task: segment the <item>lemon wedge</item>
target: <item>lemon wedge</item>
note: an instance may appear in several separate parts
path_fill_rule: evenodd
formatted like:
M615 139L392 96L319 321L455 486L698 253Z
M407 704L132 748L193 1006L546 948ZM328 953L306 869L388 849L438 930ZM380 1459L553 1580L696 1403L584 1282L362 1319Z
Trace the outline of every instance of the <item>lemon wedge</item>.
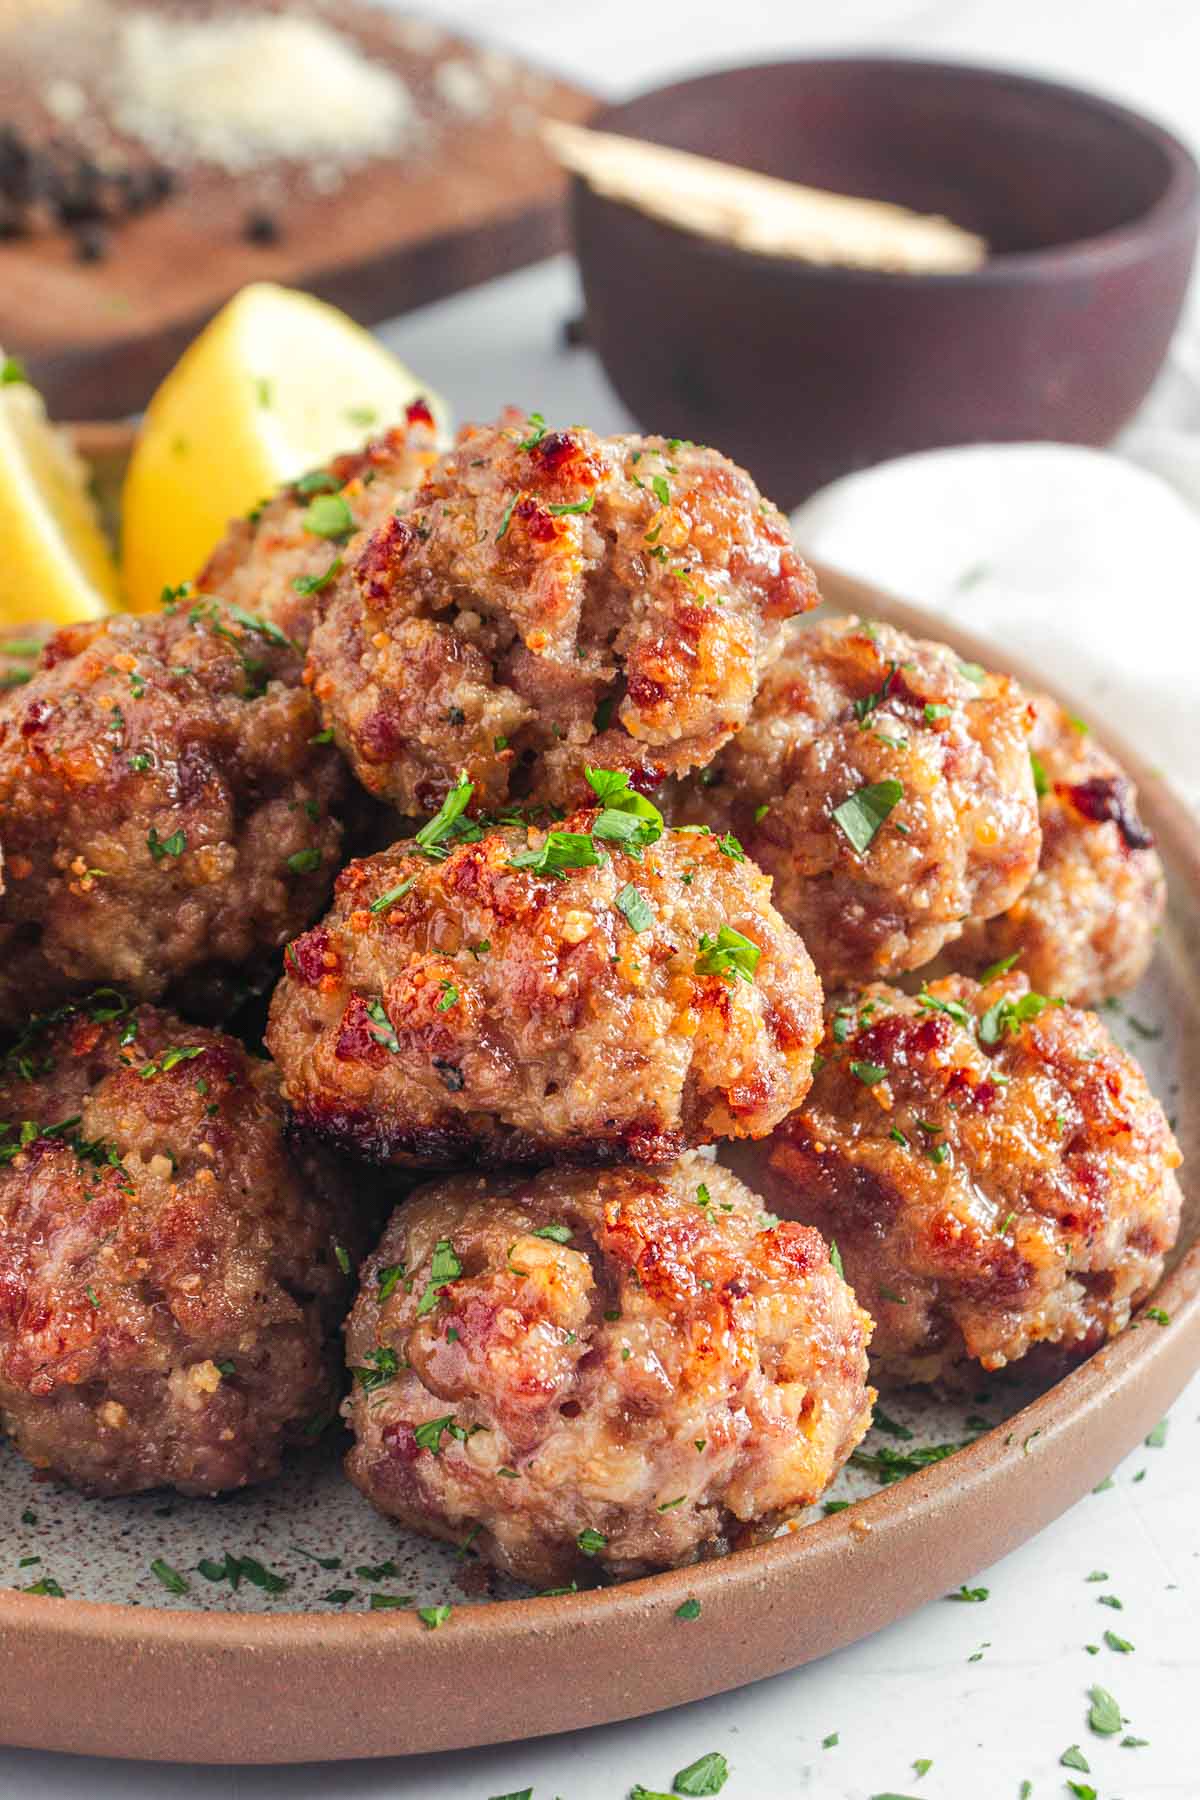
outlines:
M49 423L40 395L23 377L19 363L0 354L0 515L3 519L3 552L0 556L0 626L39 621L58 624L100 615L119 604L118 573L89 488L89 472L65 435Z
M243 288L196 338L153 396L137 439L123 490L122 571L131 608L144 611L158 605L163 588L195 576L233 517L246 513L280 486L397 422L410 400L424 396L443 435L448 417L442 402L369 334L336 309L305 294L263 282Z

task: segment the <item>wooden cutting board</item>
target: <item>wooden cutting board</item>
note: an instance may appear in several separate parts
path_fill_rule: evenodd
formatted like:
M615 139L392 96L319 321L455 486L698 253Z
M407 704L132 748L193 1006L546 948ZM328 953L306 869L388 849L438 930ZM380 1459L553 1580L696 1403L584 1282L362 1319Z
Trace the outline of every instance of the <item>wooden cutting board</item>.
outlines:
M23 358L53 413L78 419L113 418L139 409L198 328L244 283L265 279L306 288L371 324L549 255L564 244L563 179L541 147L536 128L540 116L581 121L595 106L594 96L531 67L424 26L398 29L396 15L366 5L339 5L325 16L403 76L421 112L421 138L404 155L373 161L330 194L316 191L302 168L235 178L210 169L190 172L176 196L113 229L105 261L81 263L73 241L61 231L0 242L0 345ZM28 131L40 97L11 59L0 56L0 119ZM245 235L248 216L266 203L282 229L277 243L254 244ZM486 111L453 105L455 86L443 74L448 63L458 72L458 91L474 71ZM319 95L298 97L298 104L319 105Z

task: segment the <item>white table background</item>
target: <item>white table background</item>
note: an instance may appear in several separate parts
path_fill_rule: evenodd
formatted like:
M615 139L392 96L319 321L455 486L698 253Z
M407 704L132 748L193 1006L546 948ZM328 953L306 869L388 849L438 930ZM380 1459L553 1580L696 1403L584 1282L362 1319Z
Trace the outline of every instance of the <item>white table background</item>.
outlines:
M724 1800L864 1800L887 1792L938 1800L1015 1800L1025 1779L1037 1800L1067 1796L1061 1751L1081 1744L1100 1800L1197 1800L1200 1795L1200 1529L1200 1378L1173 1407L1166 1447L1139 1449L1115 1474L1114 1487L1089 1497L1023 1549L981 1574L991 1598L979 1607L938 1603L850 1650L758 1686L642 1721L499 1749L371 1764L236 1770L127 1765L23 1751L0 1751L0 1795L22 1800L298 1800L485 1800L533 1785L535 1800L623 1800L633 1782L667 1791L675 1772L706 1750L724 1751L732 1769ZM915 459L843 485L805 510L798 524L804 546L1027 644L1031 608L1046 605L1037 583L1059 547L1052 598L1061 636L1087 608L1086 654L1076 656L1076 689L1167 762L1191 795L1200 794L1200 737L1193 714L1200 608L1200 312L1194 304L1166 376L1124 448L1166 483L1114 458L1023 449ZM819 9L809 0L741 0L727 8L675 0L607 0L594 7L549 0L452 0L429 12L617 95L699 67L805 51L872 48L999 62L1094 85L1155 113L1200 147L1200 7L1195 0L925 0L852 0ZM578 304L572 269L564 258L408 317L383 335L466 416L487 416L508 399L608 431L629 423L588 353L563 349L559 327ZM1097 1681L1113 1690L1144 1748L1128 1750L1088 1732L1086 1689ZM1140 654L1116 632L1131 595L1130 568L1136 568ZM1134 1655L1084 1652L1108 1627L1135 1644ZM960 593L958 580L983 543L988 577ZM369 1703L404 1708L404 1694L381 1687ZM1069 682L1061 646L1048 645L1048 665ZM512 1698L536 1723L537 1693ZM1110 1591L1125 1602L1120 1614L1097 1604ZM918 1780L912 1762L927 1756L934 1767ZM1109 1572L1103 1587L1084 1579L1095 1568Z

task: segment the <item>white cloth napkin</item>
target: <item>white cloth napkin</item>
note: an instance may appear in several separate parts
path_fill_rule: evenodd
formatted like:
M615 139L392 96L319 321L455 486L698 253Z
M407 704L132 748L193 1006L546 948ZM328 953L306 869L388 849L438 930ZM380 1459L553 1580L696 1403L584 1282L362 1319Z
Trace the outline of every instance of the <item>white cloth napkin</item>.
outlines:
M1200 810L1200 437L1168 418L1159 424L1151 407L1120 455L1060 445L1026 444L941 450L904 457L835 482L807 502L792 520L801 550L989 635L1041 666L1100 730L1105 719L1167 774L1179 793Z

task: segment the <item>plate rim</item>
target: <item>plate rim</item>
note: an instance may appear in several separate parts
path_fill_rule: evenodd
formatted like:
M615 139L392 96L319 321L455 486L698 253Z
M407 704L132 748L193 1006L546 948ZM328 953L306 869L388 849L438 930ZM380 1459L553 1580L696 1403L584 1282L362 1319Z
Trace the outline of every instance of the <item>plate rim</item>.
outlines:
M1095 1484L1166 1409L1200 1361L1200 1234L1150 1298L1169 1312L1169 1326L1150 1325L1143 1308L1135 1324L1014 1415L954 1456L785 1537L719 1559L577 1594L458 1604L445 1627L430 1631L413 1613L207 1612L0 1591L0 1741L132 1758L231 1763L279 1763L421 1753L488 1744L636 1716L740 1686L848 1644L913 1610L1035 1534ZM820 563L817 578L827 603L952 642L956 649L1071 703L1024 658L999 649L988 637ZM1097 733L1134 775L1145 812L1182 886L1200 910L1200 821L1146 759L1106 728ZM385 1655L390 1683L403 1676L407 1704L398 1710L362 1704ZM694 1596L703 1616L681 1641L674 1608ZM510 1700L536 1683L537 1717ZM572 1671L567 1683L549 1676L555 1665ZM106 450L121 440L103 427Z

